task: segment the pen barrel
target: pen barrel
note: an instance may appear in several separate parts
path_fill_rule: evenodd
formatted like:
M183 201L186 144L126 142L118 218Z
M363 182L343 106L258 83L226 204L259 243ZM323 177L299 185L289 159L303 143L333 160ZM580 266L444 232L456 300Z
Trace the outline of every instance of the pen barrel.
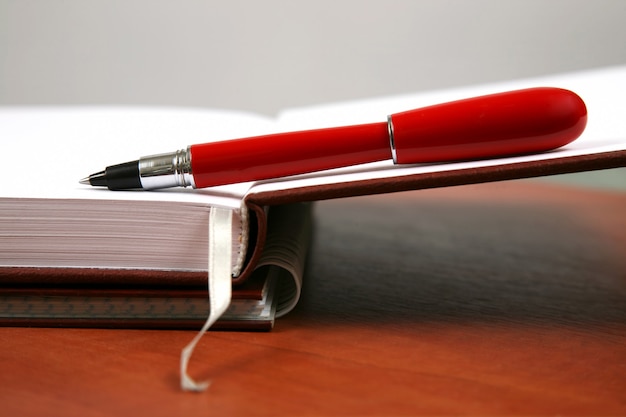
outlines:
M201 188L226 184L276 178L378 161L391 159L388 124L382 122L370 124L275 134L215 142L190 146L191 160L191 169L196 188Z
M571 91L555 88L532 88L456 101L391 115L389 119L395 163L402 164L440 162L490 158L542 152L563 146L580 136L586 126L587 110L581 98Z

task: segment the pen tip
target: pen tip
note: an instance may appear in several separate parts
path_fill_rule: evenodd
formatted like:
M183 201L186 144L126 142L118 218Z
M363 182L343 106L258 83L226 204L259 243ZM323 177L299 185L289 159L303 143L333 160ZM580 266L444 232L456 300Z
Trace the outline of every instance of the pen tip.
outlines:
M107 186L106 176L105 175L105 171L101 171L101 172L96 173L84 178L79 181L79 183L84 185L99 186Z

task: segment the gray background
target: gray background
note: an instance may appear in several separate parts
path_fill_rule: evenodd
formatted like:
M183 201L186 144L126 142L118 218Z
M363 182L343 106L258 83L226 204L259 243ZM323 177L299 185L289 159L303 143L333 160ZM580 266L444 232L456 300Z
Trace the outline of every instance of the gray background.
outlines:
M59 0L0 0L0 105L122 104L213 107L244 110L273 115L281 108L495 81L610 65L626 64L626 0L444 0L436 1L382 0L251 1ZM600 183L623 180L623 170L600 174Z

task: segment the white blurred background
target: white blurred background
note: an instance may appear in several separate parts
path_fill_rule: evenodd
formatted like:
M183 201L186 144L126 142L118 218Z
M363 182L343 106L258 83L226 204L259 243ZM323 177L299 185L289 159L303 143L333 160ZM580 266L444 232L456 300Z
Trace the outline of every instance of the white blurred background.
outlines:
M281 108L510 79L626 63L626 0L323 0L207 1L195 0L0 0L0 105L130 104L137 105L194 106L245 110L273 116Z

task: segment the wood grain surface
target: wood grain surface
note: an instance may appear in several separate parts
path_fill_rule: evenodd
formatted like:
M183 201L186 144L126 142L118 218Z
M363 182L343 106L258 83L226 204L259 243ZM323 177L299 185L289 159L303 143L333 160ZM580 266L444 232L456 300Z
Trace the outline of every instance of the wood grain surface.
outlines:
M197 379L211 378L214 384L202 395L178 390L178 359L181 348L195 335L190 331L0 328L0 415L118 416L123 415L177 416L213 415L626 415L626 194L564 187L529 181L508 182L328 201L316 205L316 229L301 302L294 312L277 322L273 332L212 332L204 338L191 362L191 372Z

